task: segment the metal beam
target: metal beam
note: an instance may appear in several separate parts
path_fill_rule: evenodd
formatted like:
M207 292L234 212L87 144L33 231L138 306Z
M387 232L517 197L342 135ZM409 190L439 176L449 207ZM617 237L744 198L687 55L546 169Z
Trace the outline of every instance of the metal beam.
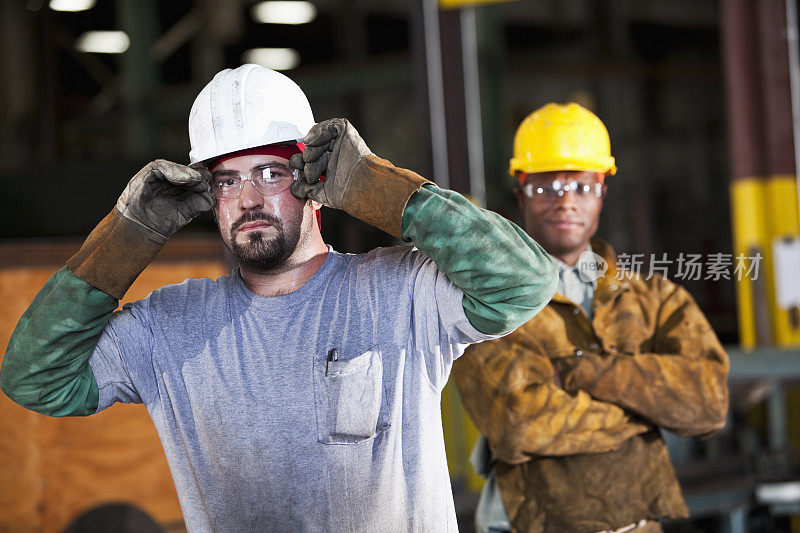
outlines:
M470 7L461 9L461 21L462 51L465 103L468 163L470 195L473 202L480 207L486 207L486 188L484 170L483 141L481 113L481 99L477 34L476 13L476 7Z
M154 42L151 48L151 54L155 60L162 62L173 54L200 31L203 25L203 14L197 9L193 9L171 27Z
M143 157L154 154L157 146L156 131L153 114L146 106L154 99L158 85L158 72L156 63L152 60L151 49L158 33L158 12L156 0L117 0L116 9L120 28L128 34L130 39L130 48L120 57L121 67L121 85L124 107L126 112L125 125L125 144L129 154L138 157Z
M450 188L449 171L449 164L447 156L447 149L448 143L447 136L442 58L440 25L438 4L437 0L421 0L423 16L425 40L428 95L428 104L430 120L434 181L443 188Z
M448 169L448 188L466 195L470 195L468 144L464 87L464 77L460 10L440 10L439 19L441 50L441 66L443 77L443 86L446 134L446 149Z
M729 375L729 380L747 380L770 379L787 381L800 379L800 349L760 348L753 351L743 350L737 347L726 348L731 364Z

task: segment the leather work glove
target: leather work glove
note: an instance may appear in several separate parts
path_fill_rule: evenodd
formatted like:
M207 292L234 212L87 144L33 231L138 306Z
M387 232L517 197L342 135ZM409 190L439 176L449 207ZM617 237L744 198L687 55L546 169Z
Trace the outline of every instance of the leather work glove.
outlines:
M131 179L116 204L117 210L125 217L151 230L166 240L178 230L198 215L211 209L215 204L209 189L211 173L202 166L190 167L160 159L147 164Z
M304 153L292 155L290 166L302 172L305 179L296 181L292 186L292 191L295 196L302 198L307 197L335 209L342 209L343 198L348 187L356 164L363 156L373 155L356 130L347 119L335 118L317 124L311 128L303 141L306 146ZM319 180L324 173L324 181Z
M331 208L340 209L402 240L402 213L412 194L429 181L410 171L396 167L389 162L375 156L366 145L354 127L345 118L335 118L315 124L303 140L306 146L303 153L293 155L289 163L292 168L302 171L303 179L296 181L290 189L297 198L309 198Z
M95 287L118 299L122 298L135 279L154 258L171 235L202 212L210 210L215 203L209 189L211 174L206 168L189 167L165 160L156 160L146 165L130 181L118 200L115 208L93 230L77 253L67 261L67 265L73 273Z

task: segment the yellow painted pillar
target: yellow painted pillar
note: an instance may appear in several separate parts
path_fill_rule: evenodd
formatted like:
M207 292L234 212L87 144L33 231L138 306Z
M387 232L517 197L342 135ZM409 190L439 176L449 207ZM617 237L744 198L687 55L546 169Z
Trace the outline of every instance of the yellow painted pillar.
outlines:
M775 345L787 347L794 346L800 346L800 324L792 320L790 311L779 307L777 301L776 285L772 245L777 239L797 237L800 233L800 223L798 218L797 183L794 175L781 174L772 176L765 181L766 215L770 243L768 261L769 300Z
M478 492L483 485L483 478L477 474L469 463L469 458L479 433L464 409L456 387L451 381L444 389L442 395L442 414L445 445L450 475L452 480L463 485L471 492Z
M753 279L749 276L744 276L736 281L738 321L741 347L751 348L759 344L765 344L771 341L771 331L762 331L769 322L756 314L768 310L764 302L758 303L759 299L765 297L764 292L770 292L766 282L766 251L771 250L769 229L766 220L767 205L764 181L756 177L732 180L730 190L734 254L734 262L739 257L751 257L758 253L765 257L759 266L759 278ZM757 287L764 287L760 292Z

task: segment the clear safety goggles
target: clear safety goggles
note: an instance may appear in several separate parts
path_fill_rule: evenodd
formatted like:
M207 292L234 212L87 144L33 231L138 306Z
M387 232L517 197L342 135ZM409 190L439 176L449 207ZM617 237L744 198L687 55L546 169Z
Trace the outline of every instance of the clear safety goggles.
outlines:
M601 197L603 193L603 184L592 180L564 180L556 179L551 182L527 183L521 185L521 191L527 198L547 202L554 201L558 198L562 197L569 192L573 192L573 197L579 200L597 199Z
M233 170L221 170L213 173L210 185L212 196L216 199L235 199L239 197L246 181L250 181L255 189L264 196L270 196L278 194L289 188L295 181L300 179L299 171L279 163L268 163L254 168L247 174Z

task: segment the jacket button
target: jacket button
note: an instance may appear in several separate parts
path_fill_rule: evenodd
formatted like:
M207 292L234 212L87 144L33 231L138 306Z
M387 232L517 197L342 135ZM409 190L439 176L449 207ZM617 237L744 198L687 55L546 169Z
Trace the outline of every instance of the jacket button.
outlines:
M596 351L599 349L599 345L596 343L591 343L589 346L590 350L592 351Z
M582 351L576 349L574 353L575 356L580 357L583 355Z
M576 316L580 314L580 310L576 307L577 308L573 308L572 313L573 316Z

